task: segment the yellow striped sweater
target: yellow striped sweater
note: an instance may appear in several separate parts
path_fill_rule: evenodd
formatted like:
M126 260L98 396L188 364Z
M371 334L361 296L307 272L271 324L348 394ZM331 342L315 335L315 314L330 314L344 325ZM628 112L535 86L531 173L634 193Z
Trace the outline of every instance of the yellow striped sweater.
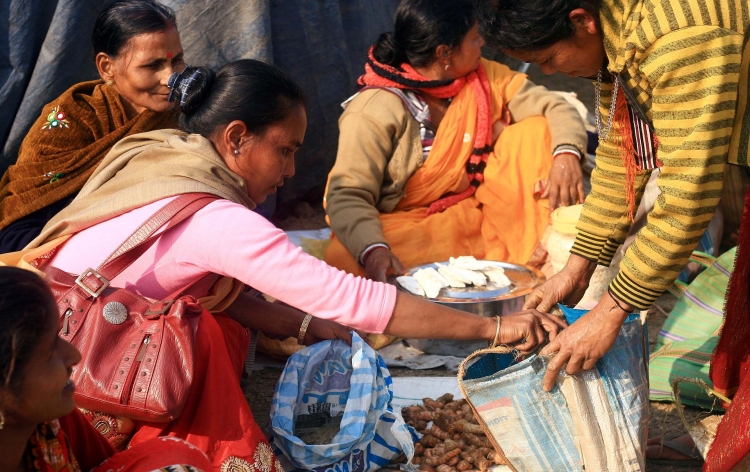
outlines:
M661 193L641 230L622 261L619 273L610 286L617 297L638 308L646 309L673 283L709 223L720 198L724 171L728 158L730 143L735 128L731 162L747 163L747 153L750 119L743 120L747 107L736 102L746 98L748 63L741 64L750 7L748 0L603 0L600 13L602 31L611 74L617 74L652 125L659 142L658 157L663 165L659 170L658 183ZM597 150L596 167L591 179L592 187L578 225L579 232L572 253L608 266L616 250L624 241L631 224L627 217L625 170L619 148L622 131L616 124ZM601 108L602 122L607 123L613 87L611 83L602 83ZM650 171L641 171L636 180L636 196L639 201Z

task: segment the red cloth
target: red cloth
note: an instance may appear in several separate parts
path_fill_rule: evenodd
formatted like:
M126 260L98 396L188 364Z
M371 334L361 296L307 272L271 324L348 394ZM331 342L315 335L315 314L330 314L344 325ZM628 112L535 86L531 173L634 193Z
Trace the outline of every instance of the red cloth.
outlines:
M181 438L205 452L211 461L214 469L218 470L223 466L229 470L253 470L252 466L265 471L281 470L265 437L256 423L241 389L238 380L249 342L247 331L234 321L223 315L209 315L203 314L196 333L196 363L193 383L182 416L169 423L144 423L137 425L137 430L130 444L131 448L160 436Z
M448 80L444 81L431 80L422 75L407 63L401 64L401 70L380 62L373 55L373 46L368 51L364 74L358 78L358 84L362 86L390 87L402 89L418 90L438 98L449 98L457 95L466 83L467 77L461 77L452 81Z
M194 446L180 439L174 438L156 438L149 441L119 452L91 471L94 472L136 472L153 471L163 469L167 470L172 466L187 466L191 466L192 470L196 469L203 472L213 471L211 463L204 453ZM86 471L83 467L81 470Z
M119 472L137 472L148 471L176 465L188 465L201 471L208 472L212 470L211 462L199 449L181 440L173 438L156 438L122 452L117 452L89 422L77 408L74 411L58 420L40 425L30 439L25 459L27 472L87 471L102 472L115 470Z
M59 419L60 425L82 470L87 471L97 466L107 459L115 455L116 451L102 435L93 427L85 416L76 407L73 412Z
M727 295L725 320L716 350L712 358L710 376L716 390L725 395L734 398L717 430L716 438L706 458L704 470L708 472L718 472L729 471L750 453L750 364L750 189L746 195L744 212L740 233L734 271L730 279Z

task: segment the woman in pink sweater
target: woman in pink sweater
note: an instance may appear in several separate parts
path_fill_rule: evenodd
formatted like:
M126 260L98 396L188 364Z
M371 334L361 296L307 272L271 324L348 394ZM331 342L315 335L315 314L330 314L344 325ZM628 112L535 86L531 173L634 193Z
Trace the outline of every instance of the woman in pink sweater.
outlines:
M162 130L129 137L115 146L72 204L46 227L36 244L73 232L73 236L58 250L50 264L74 275L99 264L151 215L181 193L206 192L221 197L163 235L139 260L117 276L111 283L157 300L208 274L231 277L290 306L269 303L242 292L223 314L205 315L196 334L198 347L210 343L210 358L194 382L183 416L169 424L137 424L132 444L161 434L184 438L208 454L216 467L244 465L271 471L271 465L258 463L268 449L235 380L215 375L222 367L241 365L244 343L235 341L232 335L250 328L281 335L297 335L304 312L314 315L304 340L309 343L324 338L348 338L347 330L337 324L365 331L414 338L482 339L516 346L522 353L531 351L548 338L554 338L562 325L558 320L531 310L496 320L460 312L398 292L394 286L351 276L301 252L280 230L251 210L294 174L294 153L303 143L307 120L302 89L279 69L258 61L243 60L225 65L216 72L206 68L190 68L172 80L173 96L181 102L181 130ZM200 298L210 291L213 280L193 287L190 292ZM198 351L196 359L207 357Z

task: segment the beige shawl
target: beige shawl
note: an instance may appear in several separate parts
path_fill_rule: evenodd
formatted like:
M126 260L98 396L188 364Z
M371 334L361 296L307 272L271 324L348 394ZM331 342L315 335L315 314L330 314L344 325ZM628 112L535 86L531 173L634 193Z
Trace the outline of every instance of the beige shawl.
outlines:
M196 192L209 193L253 209L256 205L248 196L244 179L229 169L208 139L196 134L189 135L181 131L169 129L146 132L128 137L115 145L94 172L71 204L49 221L37 238L28 245L26 249L35 248L46 242L64 235L73 234L96 224L158 200L177 195Z
M91 176L74 201L65 209L48 222L40 235L25 248L24 252L73 234L96 224L158 200L172 196L194 192L209 193L253 209L257 205L248 197L245 180L228 168L209 140L201 136L168 129L147 132L127 137L114 146ZM234 299L242 285L229 279L221 279L214 287L213 297ZM227 300L221 300L220 307L228 306ZM209 304L216 306L218 302Z

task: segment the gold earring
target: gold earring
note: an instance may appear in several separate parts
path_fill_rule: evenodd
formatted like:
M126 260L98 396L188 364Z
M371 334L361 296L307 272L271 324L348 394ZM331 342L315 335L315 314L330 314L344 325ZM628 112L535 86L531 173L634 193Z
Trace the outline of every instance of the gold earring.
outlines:
M114 84L113 80L110 79L106 81L106 85L108 86L112 86Z
M3 413L4 412L0 411L0 430L2 430L4 426L5 422L5 418Z

